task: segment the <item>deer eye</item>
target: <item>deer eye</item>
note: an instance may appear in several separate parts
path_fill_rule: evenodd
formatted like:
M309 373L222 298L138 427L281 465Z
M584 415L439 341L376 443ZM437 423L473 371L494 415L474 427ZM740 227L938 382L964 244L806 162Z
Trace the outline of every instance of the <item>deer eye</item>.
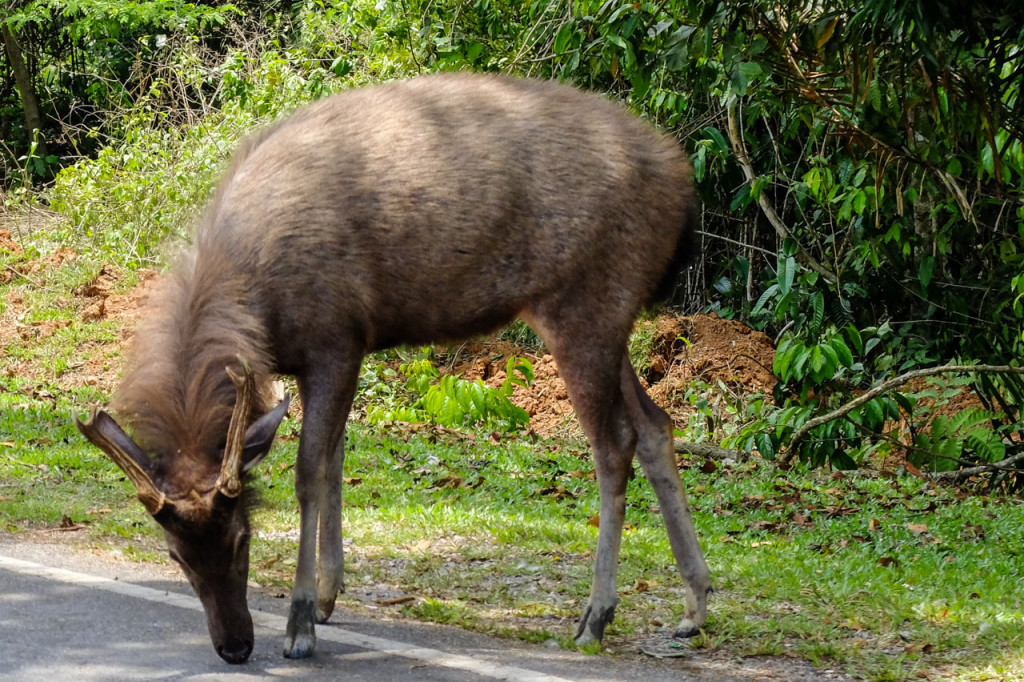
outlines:
M238 557L239 553L246 551L250 542L251 534L249 533L242 533L236 537L234 544L233 552L236 558Z

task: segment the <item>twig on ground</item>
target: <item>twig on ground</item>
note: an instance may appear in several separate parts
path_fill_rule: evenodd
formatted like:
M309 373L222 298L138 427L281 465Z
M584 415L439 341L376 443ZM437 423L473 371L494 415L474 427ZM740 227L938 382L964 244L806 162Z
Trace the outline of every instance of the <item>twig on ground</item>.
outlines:
M24 279L34 286L34 287L41 288L41 284L32 278L9 265L5 265L5 269L13 274L14 276L19 277Z
M674 442L675 452L692 456L718 460L733 459L737 461L745 461L751 458L751 453L736 450L732 450L705 443L694 443L686 441L677 438Z

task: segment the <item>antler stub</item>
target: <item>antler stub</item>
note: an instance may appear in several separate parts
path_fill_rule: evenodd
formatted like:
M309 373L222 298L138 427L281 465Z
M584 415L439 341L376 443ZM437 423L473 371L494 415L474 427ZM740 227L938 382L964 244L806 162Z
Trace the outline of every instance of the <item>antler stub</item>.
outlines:
M244 358L238 357L242 370L241 376L229 366L225 369L237 391L237 398L229 424L224 456L221 472L217 482L217 490L228 498L237 498L242 493L241 469L247 423L251 410L253 396L255 392L255 382L252 367Z

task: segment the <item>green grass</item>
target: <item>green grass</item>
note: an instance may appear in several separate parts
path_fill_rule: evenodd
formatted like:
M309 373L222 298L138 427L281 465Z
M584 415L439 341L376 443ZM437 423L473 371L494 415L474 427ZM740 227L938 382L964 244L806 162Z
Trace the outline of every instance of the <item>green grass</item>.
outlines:
M793 655L875 679L912 679L923 672L946 679L1018 679L1024 640L1024 591L1020 588L1024 549L1024 509L1017 500L969 495L933 487L918 478L886 478L865 474L842 476L753 465L734 465L703 475L697 461L682 469L715 585L709 622L694 644L739 655ZM348 608L360 608L359 588L384 584L416 599L388 611L407 617L454 624L531 641L554 640L569 647L572 627L589 590L597 498L590 461L579 444L513 439L494 444L484 437L469 439L442 430L411 433L356 424L349 432L345 495ZM3 377L0 382L0 525L15 533L78 523L86 527L74 536L111 544L142 560L159 559L159 529L145 515L118 469L80 438L69 419L74 410L103 398L88 388L65 393L56 388ZM621 603L606 639L608 649L626 651L633 635L670 630L681 613L682 592L653 494L640 475L631 481L620 572ZM262 584L287 589L294 567L297 514L293 491L294 422L281 428L286 437L262 466L257 483L265 502L256 514L251 577Z

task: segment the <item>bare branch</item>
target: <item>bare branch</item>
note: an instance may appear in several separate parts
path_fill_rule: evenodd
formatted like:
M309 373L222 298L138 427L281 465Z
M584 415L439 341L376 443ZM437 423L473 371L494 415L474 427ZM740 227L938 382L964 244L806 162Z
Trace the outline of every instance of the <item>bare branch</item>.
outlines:
M697 234L707 237L720 240L744 248L760 252L770 256L774 257L778 254L769 250L716 234L714 233L701 230L696 230Z
M884 382L829 413L809 420L794 432L788 448L780 454L779 463L787 466L796 455L798 445L810 430L843 416L876 397L919 377L930 376L948 373L977 372L1016 374L1024 374L1024 368L1007 366L979 365L943 365L943 366L914 370Z
M740 164L749 185L754 186L757 176L751 164L740 133L736 113L736 104L734 99L728 106L728 134L737 160ZM781 240L790 237L790 232L771 204L764 192L759 192L757 198L758 204L762 212L774 228ZM803 248L798 246L797 258L801 263L821 276L832 285L839 281L836 275L813 258Z
M951 471L930 473L925 475L933 480L944 482L958 482L978 474L999 471L1022 471L1015 466L1019 462L1024 461L1024 453L1019 453L998 462L969 467Z

